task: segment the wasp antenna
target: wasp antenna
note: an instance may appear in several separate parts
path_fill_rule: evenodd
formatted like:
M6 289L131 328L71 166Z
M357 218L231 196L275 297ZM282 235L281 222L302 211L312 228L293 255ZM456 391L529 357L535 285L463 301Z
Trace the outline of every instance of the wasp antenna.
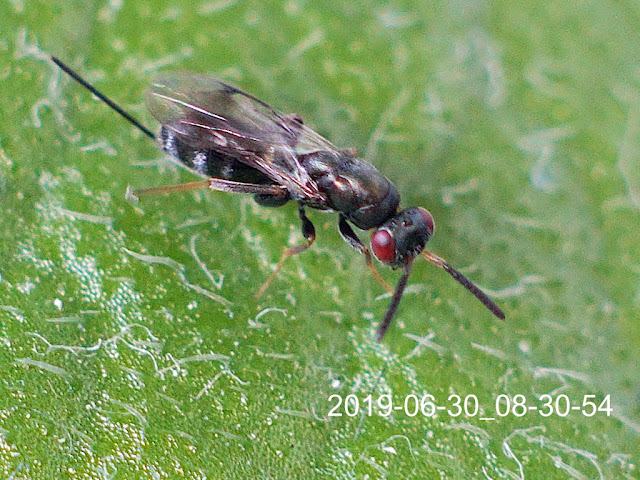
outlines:
M403 274L397 285L392 299L386 312L385 316L378 329L376 336L377 342L381 342L387 330L390 325L405 290L412 267L413 259L411 259L405 265L403 269Z
M480 288L458 271L448 264L445 260L430 252L426 251L421 254L426 258L426 259L447 271L451 276L468 290L487 308L498 318L503 320L505 319L505 315L501 308L483 292Z
M137 128L147 136L153 140L156 138L154 134L114 102L95 88L67 65L55 56L51 56L51 60L74 80L91 92L94 95L101 100L117 113L124 118L131 124Z

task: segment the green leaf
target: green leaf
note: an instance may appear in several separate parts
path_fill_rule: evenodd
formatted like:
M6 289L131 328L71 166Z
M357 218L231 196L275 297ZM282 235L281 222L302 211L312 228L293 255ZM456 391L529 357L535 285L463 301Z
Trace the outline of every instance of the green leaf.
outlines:
M0 477L16 479L119 478L638 478L640 415L638 401L640 338L639 306L640 114L638 9L632 3L510 2L263 2L253 1L48 3L13 0L0 6L3 29L0 47ZM145 198L135 206L125 200L125 190L193 181L194 176L176 167L146 138L72 81L48 60L56 54L147 125L157 128L143 106L144 91L157 71L183 69L222 77L286 112L300 112L306 123L341 147L353 146L399 187L405 205L425 205L435 216L438 231L428 246L479 284L504 308L508 319L501 323L446 274L425 262L417 262L395 322L382 344L373 337L390 298L370 276L362 258L339 238L336 216L310 211L319 238L311 250L289 260L260 301L253 296L273 271L284 247L302 241L294 204L269 210L241 196L201 191ZM412 411L427 406L428 394L443 408L435 418ZM394 284L399 272L381 271ZM467 411L457 415L456 394ZM580 409L563 412L567 400Z

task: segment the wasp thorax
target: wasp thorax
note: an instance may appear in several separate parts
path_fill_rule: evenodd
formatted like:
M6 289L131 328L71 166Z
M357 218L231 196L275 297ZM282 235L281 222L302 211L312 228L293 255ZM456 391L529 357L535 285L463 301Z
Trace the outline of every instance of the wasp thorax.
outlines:
M374 254L379 261L394 268L404 265L408 260L421 252L424 248L428 240L433 233L435 228L433 217L426 209L413 207L399 213L374 232L371 238L371 247Z

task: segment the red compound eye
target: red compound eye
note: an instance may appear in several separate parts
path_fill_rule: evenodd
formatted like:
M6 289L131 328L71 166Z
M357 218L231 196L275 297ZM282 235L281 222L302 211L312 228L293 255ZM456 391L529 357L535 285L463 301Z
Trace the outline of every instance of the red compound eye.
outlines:
M377 259L386 264L392 264L396 257L395 250L395 241L390 233L386 230L378 230L372 235L371 242L372 250Z
M429 234L431 235L433 234L435 229L435 225L434 220L430 212L423 208L417 208L418 211L423 218L427 225L429 229Z

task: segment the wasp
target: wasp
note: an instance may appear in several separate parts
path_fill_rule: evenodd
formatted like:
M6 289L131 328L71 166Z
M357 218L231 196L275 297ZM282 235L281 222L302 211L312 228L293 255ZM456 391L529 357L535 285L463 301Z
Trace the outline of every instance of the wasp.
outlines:
M306 208L338 212L338 229L343 239L362 254L375 276L387 289L392 290L380 276L373 265L372 255L383 264L395 269L401 269L402 273L384 317L377 330L376 339L381 342L393 319L407 284L414 261L420 255L444 270L467 289L498 318L505 319L503 311L476 285L438 256L423 249L435 230L435 222L430 212L423 208L413 207L400 210L400 195L395 186L372 165L357 158L354 149L341 150L306 126L299 114L281 114L261 100L213 77L184 72L164 74L155 80L146 97L146 107L161 126L158 137L55 56L51 58L55 64L143 133L155 142L175 160L206 180L178 185L145 189L134 192L135 197L155 192L165 192L205 187L217 191L251 194L259 205L279 207L291 201L297 203L304 243L285 250L274 272L256 295L262 295L287 258L307 250L316 241L315 227L306 214ZM354 231L352 225L361 230L375 229L371 237L369 249Z

